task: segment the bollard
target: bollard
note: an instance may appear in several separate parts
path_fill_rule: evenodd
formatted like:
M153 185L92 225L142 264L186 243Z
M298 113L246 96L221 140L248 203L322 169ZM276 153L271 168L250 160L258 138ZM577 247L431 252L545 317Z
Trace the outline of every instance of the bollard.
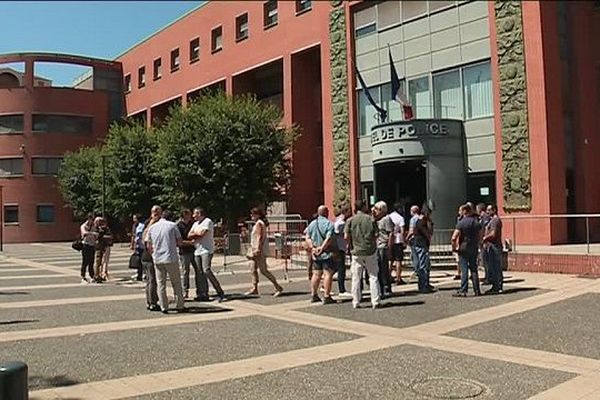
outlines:
M8 362L0 363L0 400L28 400L28 368L25 363L17 361Z

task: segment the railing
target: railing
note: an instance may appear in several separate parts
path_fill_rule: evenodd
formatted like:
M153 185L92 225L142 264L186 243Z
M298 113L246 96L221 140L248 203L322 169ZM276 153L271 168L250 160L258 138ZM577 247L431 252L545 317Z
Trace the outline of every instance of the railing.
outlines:
M531 215L501 216L503 223L503 237L506 249L515 252L540 253L547 252L566 254L600 254L600 214L550 214L546 215ZM551 234L553 245L535 245L534 243L549 241L550 233ZM527 233L527 240L522 237L525 229Z

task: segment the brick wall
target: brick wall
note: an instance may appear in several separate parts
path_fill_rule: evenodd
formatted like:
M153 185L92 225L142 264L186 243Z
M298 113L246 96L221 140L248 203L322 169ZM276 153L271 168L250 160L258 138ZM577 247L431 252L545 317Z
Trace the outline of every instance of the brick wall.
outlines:
M535 254L509 253L508 258L508 270L517 271L535 272L558 273L595 276L600 277L600 255L562 254Z

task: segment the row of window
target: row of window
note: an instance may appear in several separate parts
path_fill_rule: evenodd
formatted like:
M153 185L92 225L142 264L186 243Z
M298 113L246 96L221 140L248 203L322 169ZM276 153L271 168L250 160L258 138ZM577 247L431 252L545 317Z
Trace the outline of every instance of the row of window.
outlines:
M32 131L38 133L56 133L79 134L91 134L93 129L93 118L88 116L63 115L59 114L32 114ZM0 115L0 134L22 134L24 131L24 114L10 114L8 115Z
M371 7L358 11L354 15L354 24L355 38L362 37L375 32L381 30L394 26L444 10L457 5L457 1L451 0L432 0L428 1L422 0L414 0L412 1L387 1L381 2Z
M42 204L44 205L36 205L36 223L51 223L55 222L55 210L54 205ZM4 206L4 225L10 225L19 224L19 206L15 204L8 204Z
M278 7L277 0L268 0L263 5L263 28L267 29L278 24ZM235 17L235 37L238 42L249 38L249 23L248 12ZM215 53L222 50L223 42L223 27L220 25L211 30L211 53ZM197 36L189 42L188 52L189 64L193 64L199 61L200 55L200 40ZM173 73L179 70L181 65L181 58L180 49L177 48L170 51L170 72ZM155 81L160 79L163 74L163 67L162 58L160 57L153 60L152 71L152 77ZM312 8L312 4L311 0L296 0L296 14L304 13ZM137 84L138 88L143 88L146 84L146 67L142 66L138 68L137 77ZM131 73L124 76L124 85L126 93L131 91Z
M490 61L475 64L411 79L401 81L401 89L405 92L416 118L444 118L468 120L493 116L493 106L492 85L490 69ZM400 105L391 98L391 83L369 88L369 92L376 102L388 111L389 121L402 120ZM378 114L374 107L370 104L363 90L358 90L358 99L359 135L369 135L373 126L379 123L377 119Z
M32 157L31 170L33 175L48 175L53 176L57 175L63 158L57 157ZM13 158L0 158L0 177L7 177L22 176L24 170L23 166L24 160L22 157L15 157Z

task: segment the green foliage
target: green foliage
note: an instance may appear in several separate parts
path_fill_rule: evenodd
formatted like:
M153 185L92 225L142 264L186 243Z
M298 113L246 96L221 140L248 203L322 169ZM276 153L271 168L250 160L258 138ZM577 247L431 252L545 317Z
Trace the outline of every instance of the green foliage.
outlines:
M152 168L153 164L152 160L156 151L156 141L152 133L147 131L144 125L137 123L113 124L102 151L105 159L106 199L106 212L114 217L126 217L138 212L147 215L157 196L156 174Z
M101 188L98 182L101 172L99 168L101 161L101 153L102 151L100 147L91 147L87 148L82 148L76 152L65 154L58 175L58 181L61 192L65 201L74 211L76 217L81 218L87 213L100 209L101 193Z
M224 218L234 223L236 218L246 215L251 206L272 201L281 197L281 192L288 186L290 169L288 152L296 134L294 130L280 127L281 113L276 107L262 103L250 96L229 97L221 93L210 96L205 96L184 108L174 108L170 117L157 133L158 147L155 160L155 169L160 172L161 191L158 197L162 203L172 207L202 205L215 219Z
M149 131L142 125L131 122L112 125L103 147L85 148L66 155L59 176L60 188L67 203L80 215L101 209L102 177L102 158L104 158L106 198L105 203L107 214L117 218L126 218L134 212L147 213L153 203L157 203L175 210L184 207L203 206L215 220L224 218L233 223L254 205L268 203L281 198L289 184L290 172L289 152L296 135L296 128L284 128L280 126L281 114L278 108L260 102L253 97L243 96L233 98L221 93L201 97L186 108L176 107L171 109L169 118L155 130Z

